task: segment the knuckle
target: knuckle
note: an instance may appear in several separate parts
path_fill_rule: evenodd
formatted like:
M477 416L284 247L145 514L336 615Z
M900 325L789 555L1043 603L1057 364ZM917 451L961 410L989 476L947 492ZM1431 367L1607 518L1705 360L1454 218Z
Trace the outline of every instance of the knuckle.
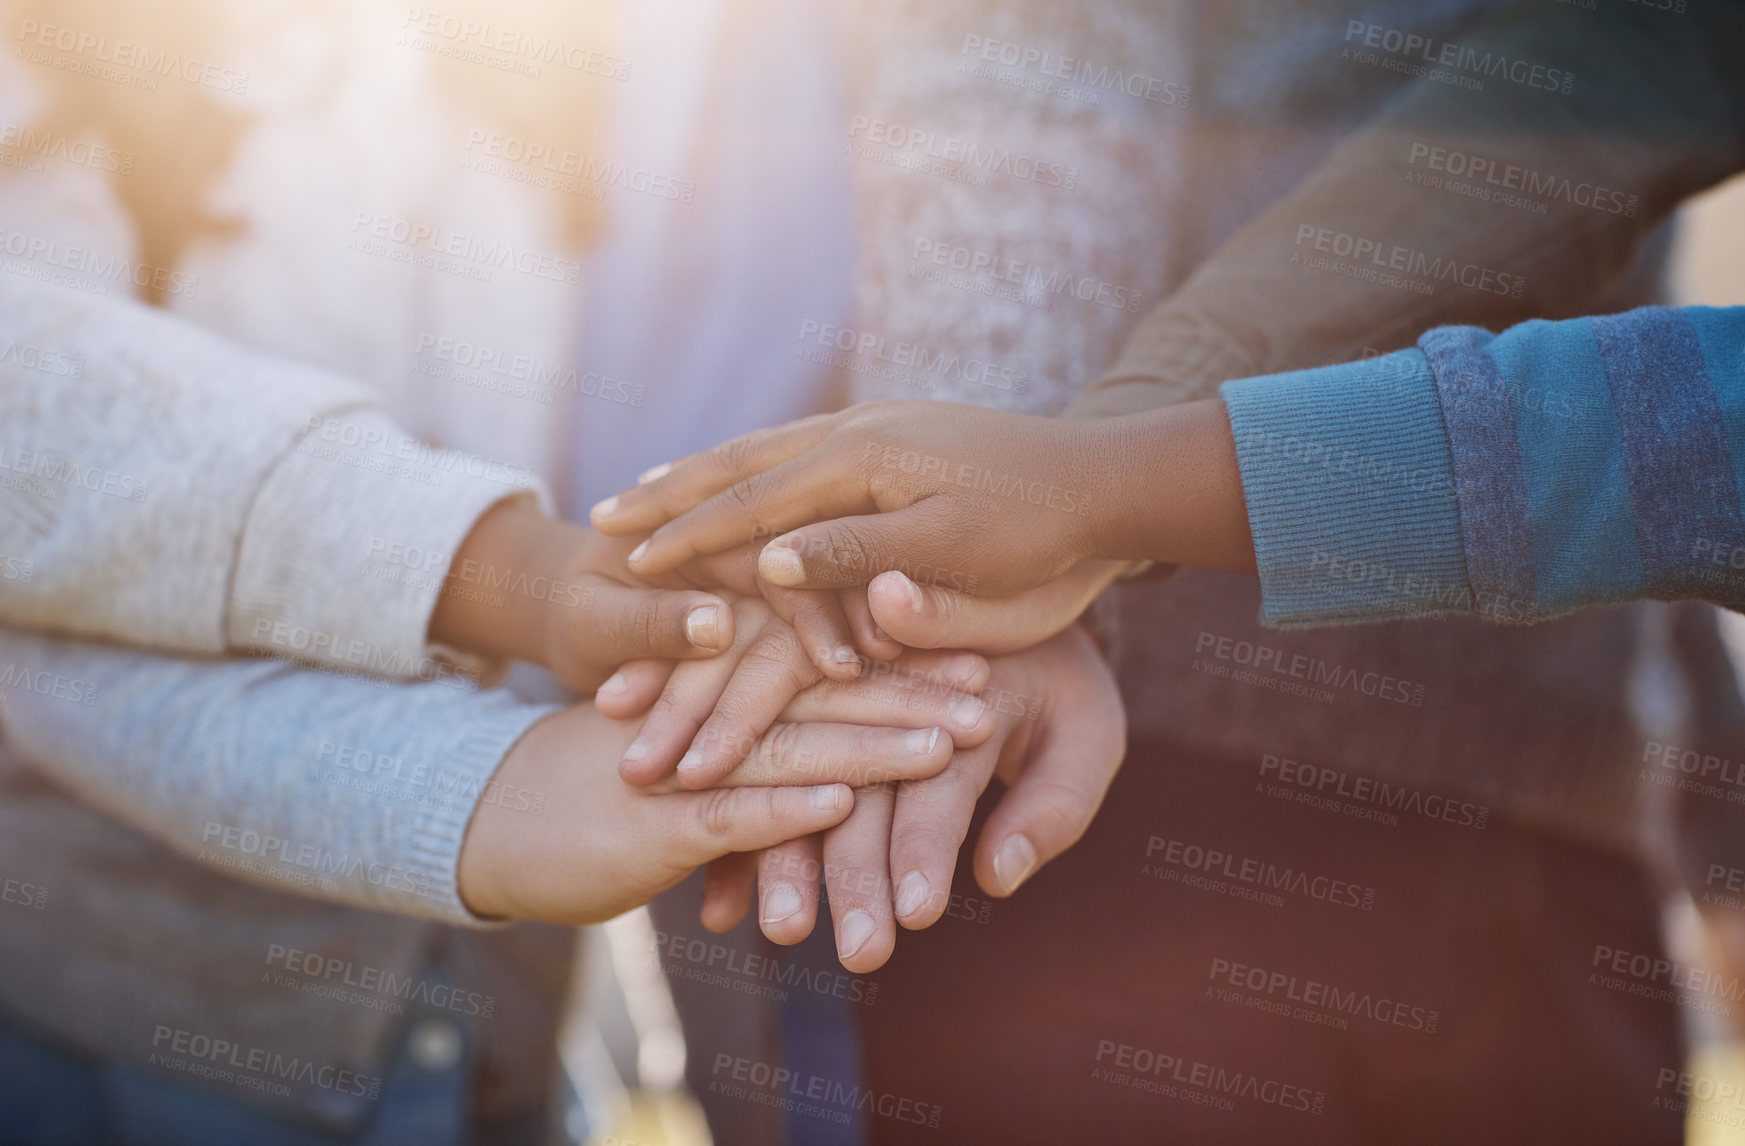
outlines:
M1037 834L1064 847L1076 842L1088 826L1094 809L1078 789L1059 781L1036 781L1029 794L1027 814L1038 829Z
M734 791L729 789L714 789L704 794L696 805L699 828L711 839L722 840L730 834L735 820Z

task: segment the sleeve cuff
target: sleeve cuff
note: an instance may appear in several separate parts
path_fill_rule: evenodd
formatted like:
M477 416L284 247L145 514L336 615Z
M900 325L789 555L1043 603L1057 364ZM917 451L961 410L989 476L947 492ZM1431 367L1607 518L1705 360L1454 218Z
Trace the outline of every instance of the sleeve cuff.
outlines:
M465 903L459 893L459 863L465 836L474 811L481 803L497 803L532 816L544 815L546 793L496 784L493 777L505 758L533 724L559 710L556 706L503 705L499 712L469 722L456 739L430 740L431 758L439 759L443 785L453 788L453 796L436 796L408 818L389 817L391 838L382 842L382 853L391 858L387 871L405 878L383 878L374 889L380 897L374 906L386 911L434 919L447 924L479 928L505 925L511 921L478 917Z
M507 497L534 496L549 509L550 497L526 469L428 445L405 433L385 413L360 409L316 421L266 478L245 523L226 613L227 647L402 679L428 679L446 675L491 676L502 666L427 642L427 630L450 562L484 511Z
M1454 487L1452 456L1433 375L1422 352L1409 350L1359 362L1227 382L1222 388L1234 436L1263 593L1262 622L1286 628L1399 619L1472 610Z

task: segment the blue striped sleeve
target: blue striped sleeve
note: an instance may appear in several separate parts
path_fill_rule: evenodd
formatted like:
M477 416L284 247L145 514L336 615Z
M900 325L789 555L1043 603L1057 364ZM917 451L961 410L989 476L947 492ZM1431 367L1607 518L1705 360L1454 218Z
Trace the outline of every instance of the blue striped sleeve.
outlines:
M1646 308L1610 317L1522 324L1498 336L1468 326L1432 330L1417 349L1366 362L1226 383L1225 389L1263 585L1263 621L1286 627L1467 612L1502 621L1533 621L1592 605L1640 599L1703 599L1738 610L1745 604L1745 308ZM1382 480L1386 473L1417 475L1408 482Z

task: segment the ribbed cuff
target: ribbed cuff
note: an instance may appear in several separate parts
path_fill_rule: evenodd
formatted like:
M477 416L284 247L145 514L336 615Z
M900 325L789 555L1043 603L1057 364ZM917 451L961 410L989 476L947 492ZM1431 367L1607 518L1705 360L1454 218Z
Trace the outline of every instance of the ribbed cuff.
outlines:
M1471 610L1449 444L1434 379L1422 352L1408 350L1360 362L1234 381L1221 387L1233 430L1263 591L1262 621L1285 628L1398 619Z
M489 677L501 666L428 644L427 630L452 558L483 512L506 497L534 496L549 505L549 498L528 471L453 451L437 450L409 436L387 415L373 410L356 410L318 421L267 477L250 511L243 535L226 613L226 639L231 650L254 651L400 679L428 679L453 665L464 675Z
M458 926L485 927L506 922L479 917L466 906L459 893L459 862L467 828L479 803L491 802L530 816L546 815L545 793L495 784L493 776L508 754L533 724L559 710L557 706L535 706L505 703L502 711L481 718L471 713L459 735L424 758L433 760L443 785L454 789L405 817L389 817L388 838L382 842L383 851L395 857L389 866L395 877L379 884L381 910L430 918Z

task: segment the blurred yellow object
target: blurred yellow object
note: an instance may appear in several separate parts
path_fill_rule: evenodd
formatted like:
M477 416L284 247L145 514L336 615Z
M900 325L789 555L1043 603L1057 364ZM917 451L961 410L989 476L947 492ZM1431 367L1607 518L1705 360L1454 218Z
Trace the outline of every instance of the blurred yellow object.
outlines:
M624 1121L609 1132L591 1139L586 1146L711 1146L712 1142L701 1106L689 1096L680 1092L630 1091L629 1096L630 1109Z

